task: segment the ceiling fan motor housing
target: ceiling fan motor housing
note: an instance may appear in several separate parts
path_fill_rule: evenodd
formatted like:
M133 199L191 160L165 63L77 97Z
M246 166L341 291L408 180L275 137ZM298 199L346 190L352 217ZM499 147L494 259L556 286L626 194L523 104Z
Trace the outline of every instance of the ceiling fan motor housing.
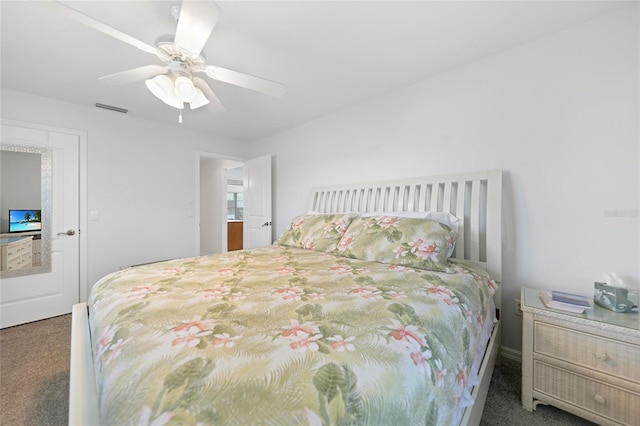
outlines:
M161 42L157 44L157 54L160 60L169 64L172 72L180 74L188 73L192 73L192 67L197 68L203 68L205 65L205 59L200 55L189 52L172 42Z
M190 64L184 61L177 59L173 59L170 64L170 70L173 75L178 76L184 76L191 77Z

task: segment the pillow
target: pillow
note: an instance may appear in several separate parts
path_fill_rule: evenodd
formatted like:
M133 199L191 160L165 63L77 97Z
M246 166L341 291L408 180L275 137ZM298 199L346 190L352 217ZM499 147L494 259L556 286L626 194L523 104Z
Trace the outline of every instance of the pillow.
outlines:
M448 212L430 211L426 211L424 218L434 220L447 225L450 229L456 233L458 233L459 228L461 219L452 214Z
M412 218L422 218L435 220L448 226L452 231L456 233L456 238L458 233L461 220L450 212L428 211L425 212L401 212L379 213L363 213L362 217L377 216L390 216ZM452 256L455 246L455 242L449 246L447 258Z
M403 265L415 268L441 272L448 272L446 261L448 257L449 249L454 244L458 234L446 225L432 219L416 218L403 218L395 216L371 216L354 218L337 246L335 253L343 256L365 260L391 264Z
M340 214L311 214L299 216L294 219L286 230L276 242L276 244L286 246L302 248L317 251L330 252L336 249L337 245L353 218L358 216L354 214L338 213Z
M382 212L364 213L360 216L366 217L375 216L391 216L409 218L422 218L435 220L448 226L455 232L458 232L460 223L460 219L451 213L450 212L428 211L422 212Z

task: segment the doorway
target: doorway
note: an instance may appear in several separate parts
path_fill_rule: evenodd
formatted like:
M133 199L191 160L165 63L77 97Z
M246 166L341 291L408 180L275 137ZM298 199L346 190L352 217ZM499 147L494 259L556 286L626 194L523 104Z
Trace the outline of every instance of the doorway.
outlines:
M242 248L249 248L270 245L272 241L271 196L271 154L243 161L205 152L196 152L195 255L228 252L228 228L232 207L238 210L237 194L234 207L229 202L229 192L239 191L239 186L242 185Z
M244 220L244 194L243 171L243 166L227 169L225 176L226 184L226 206L227 244L227 251L241 250L243 246Z
M206 255L216 253L226 252L228 247L227 214L228 216L227 198L229 174L230 170L242 170L243 163L239 160L226 158L219 155L199 152L197 160L198 170L199 168L196 209L196 255ZM240 173L240 182L242 182L242 174Z

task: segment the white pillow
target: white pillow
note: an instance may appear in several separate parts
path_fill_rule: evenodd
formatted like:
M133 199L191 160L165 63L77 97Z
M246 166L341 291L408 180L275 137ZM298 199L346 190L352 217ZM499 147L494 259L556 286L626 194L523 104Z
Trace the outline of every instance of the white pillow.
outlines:
M448 212L426 211L424 217L430 219L435 220L448 226L455 232L458 233L459 228L461 219L452 214Z

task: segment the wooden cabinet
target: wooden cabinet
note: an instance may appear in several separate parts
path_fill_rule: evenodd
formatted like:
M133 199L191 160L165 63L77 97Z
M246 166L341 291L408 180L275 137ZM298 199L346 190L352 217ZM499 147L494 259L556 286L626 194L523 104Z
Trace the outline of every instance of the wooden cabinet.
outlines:
M34 266L32 260L33 254L32 243L33 237L31 236L26 236L22 237L18 237L0 238L0 270L8 271L25 268Z
M532 412L539 403L552 405L597 423L608 425L638 425L640 420L640 319L637 313L615 313L596 306L582 314L572 314L545 308L539 298L539 289L523 289L521 295L523 319L522 403L524 408Z
M243 247L243 221L227 221L227 251L241 250Z

